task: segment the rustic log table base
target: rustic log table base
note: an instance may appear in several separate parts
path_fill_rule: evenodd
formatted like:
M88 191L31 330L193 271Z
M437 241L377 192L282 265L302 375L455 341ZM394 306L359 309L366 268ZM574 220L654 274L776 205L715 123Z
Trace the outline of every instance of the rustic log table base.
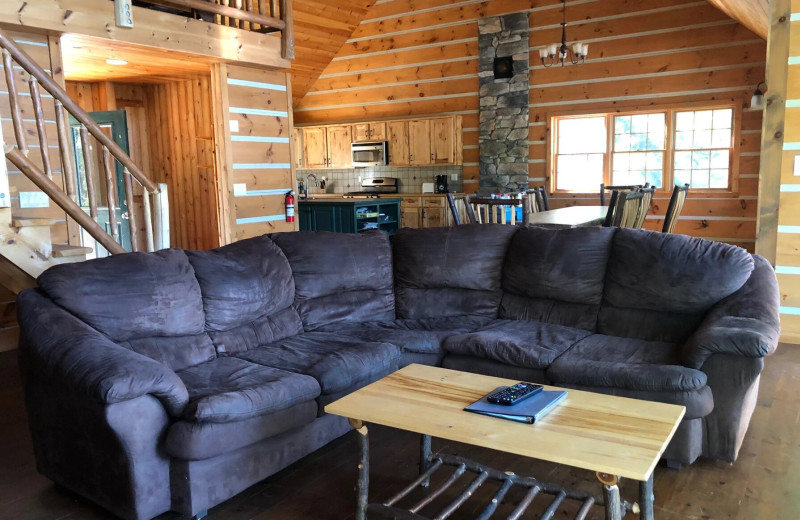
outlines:
M640 514L641 520L653 520L653 483L652 476L646 481L640 483L640 505L621 500L617 483L619 477L597 472L597 477L603 486L603 497L586 492L567 489L559 485L540 481L532 477L521 476L487 467L473 460L449 454L431 454L431 436L422 435L420 454L420 476L397 494L380 504L368 504L369 468L369 438L366 426L360 421L350 420L351 424L357 429L360 450L356 520L363 520L369 517L416 520L446 519L456 512L477 490L487 480L501 482L500 487L485 508L475 519L482 520L490 518L500 505L510 489L515 486L528 490L506 519L516 520L522 517L537 495L553 495L552 501L539 518L545 520L553 518L561 505L570 500L580 502L580 507L574 517L577 520L585 519L593 505L604 506L606 520L620 520L629 511ZM431 517L420 515L419 511L432 502L443 493L465 473L475 474L469 485L450 503ZM396 507L398 502L419 487L429 487L433 475L439 470L451 472L438 487L431 488L424 497L408 508Z

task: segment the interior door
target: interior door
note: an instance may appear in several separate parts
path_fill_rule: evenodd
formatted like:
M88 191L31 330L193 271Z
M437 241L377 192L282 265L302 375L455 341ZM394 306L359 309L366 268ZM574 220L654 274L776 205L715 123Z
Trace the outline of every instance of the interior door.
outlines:
M97 204L98 224L111 234L109 211L112 210L108 201L107 181L103 164L102 146L91 136L89 140L91 150L90 154L92 177ZM131 249L130 227L123 167L120 163L114 160L114 181L116 185L116 200L113 209L116 215L117 224L121 246L129 252ZM83 144L80 138L80 123L70 116L71 135L76 166L77 188L78 203L85 212L90 213L90 206L86 165L84 161ZM107 136L111 138L127 154L129 149L126 114L124 110L93 112L89 114ZM94 241L88 234L84 234L84 244L95 248L97 257L108 256L107 251Z

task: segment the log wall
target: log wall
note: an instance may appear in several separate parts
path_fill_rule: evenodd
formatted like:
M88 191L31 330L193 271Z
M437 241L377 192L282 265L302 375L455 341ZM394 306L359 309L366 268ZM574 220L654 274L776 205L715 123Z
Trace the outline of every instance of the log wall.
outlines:
M224 243L277 231L290 231L298 229L298 222L290 223L285 220L285 193L296 189L292 164L290 141L292 124L290 79L286 73L221 64L212 71L214 102L220 105L214 112L221 114L215 126L220 193L220 204Z
M529 178L532 186L549 183L548 140L548 115L564 111L592 112L692 102L732 100L743 107L739 146L739 192L716 196L690 196L675 231L738 244L752 250L755 234L762 113L746 107L756 84L764 79L766 42L703 0L639 0L624 3L595 0L567 3L568 39L590 43L589 60L583 65L542 69L538 55L538 47L560 40L561 2L551 0L535 4L520 0L471 1L433 0L420 7L412 0L396 0L376 3L294 112L296 123L325 123L456 113L464 117L464 188L468 193L478 188L478 143L477 18L523 11L530 13L530 97ZM656 197L646 227L659 230L669 197L665 193ZM597 193L553 199L552 206L599 203Z

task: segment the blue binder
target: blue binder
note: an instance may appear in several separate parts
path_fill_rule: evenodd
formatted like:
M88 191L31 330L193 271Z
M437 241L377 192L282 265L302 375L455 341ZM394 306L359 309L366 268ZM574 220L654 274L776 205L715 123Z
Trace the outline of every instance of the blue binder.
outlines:
M505 386L496 389L463 410L470 412L530 424L534 423L543 417L567 396L568 391L551 391L543 390L532 397L513 405L502 405L487 402L487 396L506 388Z

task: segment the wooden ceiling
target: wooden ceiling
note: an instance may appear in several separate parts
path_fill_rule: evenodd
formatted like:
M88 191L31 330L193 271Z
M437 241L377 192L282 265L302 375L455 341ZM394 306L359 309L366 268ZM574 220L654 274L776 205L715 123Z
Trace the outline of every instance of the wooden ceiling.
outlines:
M766 40L768 35L769 23L770 18L769 11L769 0L707 0L713 5L749 29L762 38Z
M199 74L208 75L212 59L204 56L130 44L117 41L74 34L64 34L61 39L64 74L66 79L74 81L115 81L131 83L157 83L189 77ZM127 61L127 65L108 65L106 59L121 59Z
M305 95L325 68L342 47L376 0L294 0L293 5L294 12L295 58L291 65L292 83L292 91L294 106Z

